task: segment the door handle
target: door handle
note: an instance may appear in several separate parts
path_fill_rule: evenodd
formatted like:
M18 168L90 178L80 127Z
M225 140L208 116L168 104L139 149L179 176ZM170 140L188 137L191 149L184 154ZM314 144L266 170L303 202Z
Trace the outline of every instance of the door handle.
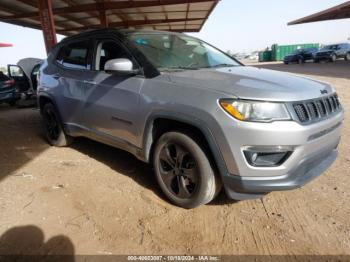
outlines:
M91 85L96 85L97 83L95 81L91 80L84 80L83 83Z
M53 74L52 77L57 80L61 77L60 76L57 72L56 74Z

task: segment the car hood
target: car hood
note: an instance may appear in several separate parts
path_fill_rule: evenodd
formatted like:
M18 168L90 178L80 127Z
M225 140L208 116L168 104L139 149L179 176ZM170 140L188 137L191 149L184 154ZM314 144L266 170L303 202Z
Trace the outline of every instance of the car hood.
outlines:
M31 78L31 74L33 70L36 65L42 63L43 59L35 58L25 58L18 61L17 65L21 67L21 68L24 72L26 76L30 79Z
M170 80L178 85L216 90L221 93L243 99L249 99L271 101L298 101L322 97L321 90L327 90L327 94L334 93L333 89L329 84L317 81L311 79L277 71L245 66L237 66L237 67L214 69L205 69L180 71L168 73Z

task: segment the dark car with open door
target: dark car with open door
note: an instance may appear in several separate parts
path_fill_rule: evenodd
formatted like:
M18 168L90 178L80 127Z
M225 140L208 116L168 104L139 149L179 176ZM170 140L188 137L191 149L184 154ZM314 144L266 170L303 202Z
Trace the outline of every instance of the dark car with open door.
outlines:
M15 80L10 78L1 71L0 72L0 103L9 103L10 105L14 105L18 99L19 98L17 92L16 88L16 84Z
M19 61L16 65L8 65L8 71L9 77L16 81L18 93L22 99L27 99L35 95L36 95L37 85L37 75L41 64L44 60L36 58L24 58Z

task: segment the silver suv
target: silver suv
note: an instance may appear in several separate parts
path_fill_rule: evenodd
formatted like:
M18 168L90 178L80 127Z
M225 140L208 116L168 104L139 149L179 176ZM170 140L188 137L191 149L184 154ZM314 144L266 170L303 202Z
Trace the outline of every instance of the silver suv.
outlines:
M259 198L272 191L298 188L319 175L332 164L336 157L343 117L343 111L334 89L328 84L279 72L247 67L209 44L187 35L167 32L145 31L120 31L105 29L85 33L64 39L53 50L39 72L38 98L49 144L56 146L67 146L77 137L84 136L126 150L142 161L153 164L159 186L172 203L185 208L193 208L212 201L223 186L228 197L237 200Z

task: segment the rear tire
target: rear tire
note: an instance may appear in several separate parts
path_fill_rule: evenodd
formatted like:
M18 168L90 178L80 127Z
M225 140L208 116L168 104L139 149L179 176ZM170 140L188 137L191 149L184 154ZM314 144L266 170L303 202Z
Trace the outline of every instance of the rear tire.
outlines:
M221 181L216 175L205 152L196 141L186 134L176 132L169 132L162 135L157 142L154 152L153 159L156 178L161 189L170 201L176 205L187 209L197 207L211 202L221 190Z
M319 60L318 59L314 59L313 62L315 63L319 63Z
M50 103L46 103L48 104L45 104L42 111L42 115L45 129L45 134L48 141L52 146L60 147L64 147L70 145L73 141L73 137L70 136L66 134L65 133L57 111L54 105Z
M298 60L298 64L303 64L304 62L302 58L299 58Z
M347 53L345 57L346 62L347 61L350 61L350 53Z

